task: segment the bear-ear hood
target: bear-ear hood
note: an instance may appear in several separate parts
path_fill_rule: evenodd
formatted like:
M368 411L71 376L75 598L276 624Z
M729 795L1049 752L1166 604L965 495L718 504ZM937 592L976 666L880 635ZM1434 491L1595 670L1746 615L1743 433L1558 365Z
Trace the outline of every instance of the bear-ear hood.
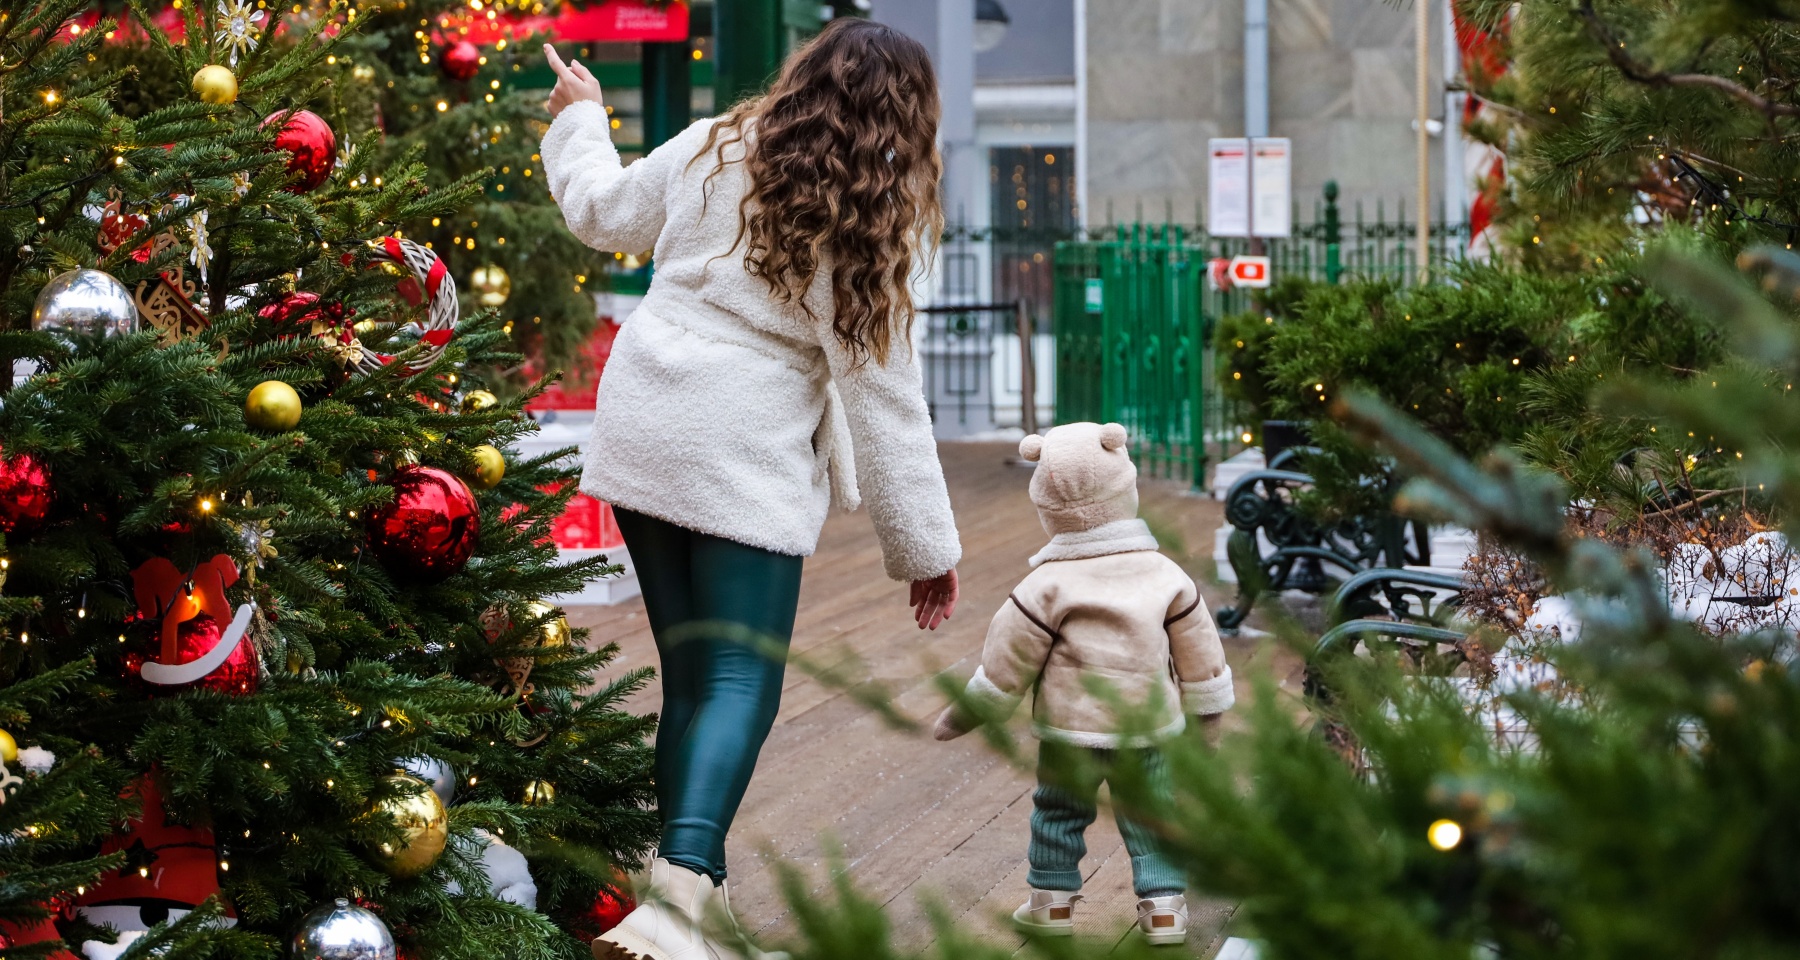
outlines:
M1076 544L1148 539L1148 546L1137 546L1130 549L1156 549L1147 527L1138 520L1137 472L1128 452L1128 434L1121 424L1082 423L1060 425L1041 435L1029 435L1020 442L1020 457L1037 465L1030 486L1030 495L1046 532L1053 536L1052 548L1060 541L1071 547Z

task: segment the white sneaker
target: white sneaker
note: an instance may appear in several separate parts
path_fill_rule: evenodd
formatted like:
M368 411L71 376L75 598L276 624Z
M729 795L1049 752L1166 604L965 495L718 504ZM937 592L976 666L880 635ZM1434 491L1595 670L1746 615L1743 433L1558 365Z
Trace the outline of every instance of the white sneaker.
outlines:
M736 952L704 936L701 923L717 891L711 878L657 857L650 865L649 879L636 907L616 926L592 942L591 949L596 960L744 960Z
M1152 945L1171 945L1185 943L1187 936L1188 907L1184 895L1170 895L1161 897L1145 898L1138 901L1138 926L1147 942Z
M1030 898L1013 912L1012 919L1016 928L1027 934L1043 937L1071 937L1074 931L1073 904L1083 899L1080 894L1066 891L1054 891L1031 888Z

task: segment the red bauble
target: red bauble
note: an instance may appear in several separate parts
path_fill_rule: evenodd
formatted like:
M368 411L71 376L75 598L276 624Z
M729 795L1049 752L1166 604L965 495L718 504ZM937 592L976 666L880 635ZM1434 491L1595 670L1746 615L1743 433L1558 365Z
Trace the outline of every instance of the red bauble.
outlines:
M172 685L144 683L156 695L168 694L190 689L205 689L232 695L246 695L258 692L260 681L260 665L249 638L244 637L224 662L202 678L191 683ZM177 637L178 649L176 663L185 664L198 659L214 649L219 642L223 626L215 618L203 614L179 625ZM143 652L133 651L125 654L124 663L127 675L139 679L146 656ZM151 651L157 654L160 646L154 636L148 639Z
M597 893L594 904L573 919L569 925L571 934L581 939L593 940L616 926L638 905L628 892L628 879L615 871L615 891L602 890Z
M478 73L481 65L480 61L482 54L475 44L466 40L460 40L443 50L440 56L440 64L445 74L455 80L466 81Z
M396 492L394 501L373 511L368 521L370 547L390 573L398 577L424 582L438 582L463 568L476 546L479 532L479 514L475 498L463 480L440 468L413 465L397 470L389 482Z
M335 134L323 119L311 111L302 110L294 112L276 136L273 148L290 153L286 169L300 178L287 189L297 193L309 192L323 184L329 176L336 162L336 143ZM265 127L276 120L283 114L277 113L264 120Z
M0 453L0 533L27 532L39 526L48 514L52 495L51 481L48 469L38 458L26 453L7 455Z
M310 327L314 321L322 317L319 294L307 291L297 291L285 294L278 300L265 306L258 311L259 317L277 324L292 324Z

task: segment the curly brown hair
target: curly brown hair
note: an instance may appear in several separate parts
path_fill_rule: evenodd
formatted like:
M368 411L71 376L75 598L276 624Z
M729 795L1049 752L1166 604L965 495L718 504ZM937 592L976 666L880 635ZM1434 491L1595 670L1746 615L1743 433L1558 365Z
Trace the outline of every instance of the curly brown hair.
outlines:
M941 235L944 221L939 191L942 164L935 143L940 107L934 71L924 46L890 27L863 19L839 18L788 59L769 92L737 104L714 125L697 157L713 149L723 170L727 145L742 142L751 186L740 202L738 244L745 244L745 270L764 281L783 304L797 300L813 315L804 298L824 258L830 258L834 308L832 330L858 363L871 357L885 365L896 337L909 343L914 311L908 284L916 257Z

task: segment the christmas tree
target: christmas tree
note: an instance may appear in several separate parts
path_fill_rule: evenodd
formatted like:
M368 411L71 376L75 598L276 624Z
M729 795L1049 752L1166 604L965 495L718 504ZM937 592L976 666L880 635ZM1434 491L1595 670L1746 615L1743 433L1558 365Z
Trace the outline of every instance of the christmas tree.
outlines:
M76 0L2 0L0 21L0 239L0 354L16 362L0 411L0 724L36 765L0 787L6 885L0 919L15 956L50 953L53 931L90 958L179 947L180 955L278 956L292 937L383 925L407 957L582 957L595 926L618 907L615 866L641 855L654 829L646 736L652 721L619 709L643 675L601 672L614 651L590 646L545 600L609 572L603 558L562 564L546 535L574 485L561 457L521 458L514 445L533 425L485 388L522 358L496 315L459 309L454 274L400 225L462 216L488 186L478 171L433 188L418 155L333 126L324 118L356 101L358 62L344 54L371 13L351 4L274 11L244 0L98 14Z
M1508 176L1500 215L1509 254L1527 263L1562 269L1598 269L1643 226L1695 225L1739 244L1759 242L1793 243L1800 228L1800 194L1792 188L1790 135L1800 121L1800 99L1787 79L1800 61L1800 52L1780 6L1661 4L1639 0L1581 0L1575 3L1498 0L1457 0L1458 15L1468 28L1489 31L1496 40L1495 62L1474 70L1473 91L1489 107L1475 135L1505 152Z

